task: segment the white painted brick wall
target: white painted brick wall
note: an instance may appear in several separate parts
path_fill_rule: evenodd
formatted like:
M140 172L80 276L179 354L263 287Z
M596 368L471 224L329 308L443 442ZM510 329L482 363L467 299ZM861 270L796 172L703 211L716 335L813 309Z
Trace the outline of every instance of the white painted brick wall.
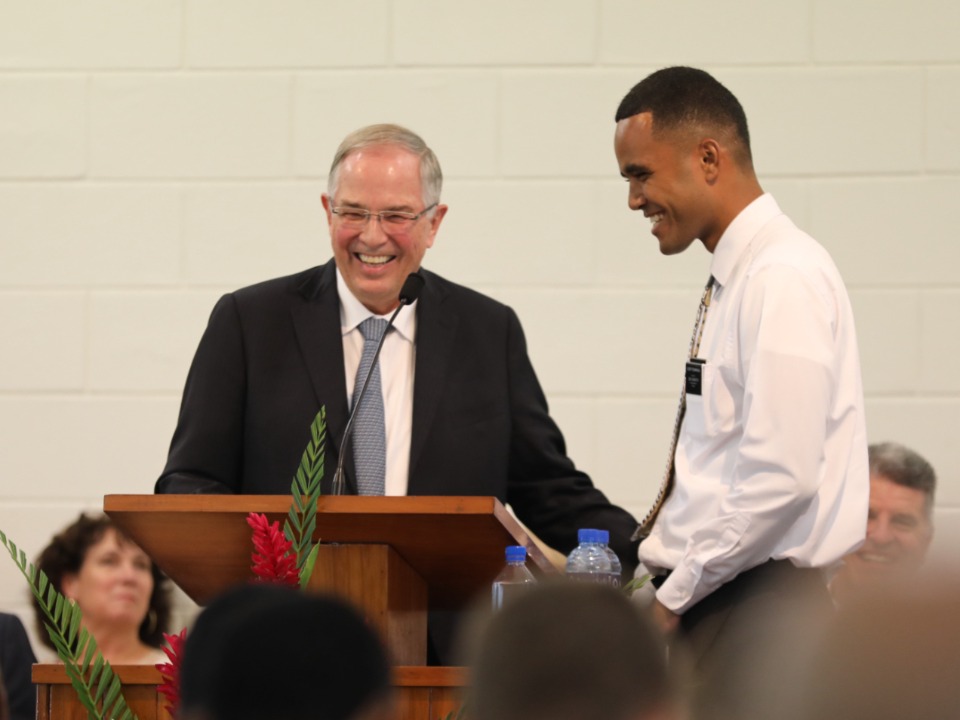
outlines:
M96 291L90 297L88 340L88 388L93 391L110 393L153 392L176 393L181 390L189 367L189 362L206 325L206 318L219 293L168 291Z
M607 64L660 66L670 64L707 65L719 63L737 65L772 65L801 64L810 60L811 20L810 3L803 0L783 0L773 3L762 0L727 0L721 4L698 0L673 0L669 2L654 0L602 0L599 60Z
M472 70L453 71L394 70L382 68L375 71L304 73L298 76L296 83L294 143L296 174L315 178L323 189L334 152L343 138L357 128L374 123L395 122L412 128L425 137L440 159L445 177L492 177L498 172L499 80L496 72Z
M956 174L960 166L960 94L956 91L960 83L960 70L955 63L949 66L929 68L927 72L927 107L925 133L925 169L932 171L944 171Z
M857 315L871 440L899 439L926 454L939 471L937 553L949 556L960 531L960 396L956 208L960 190L960 6L945 0L786 0L774 3L757 0L540 0L467 3L456 0L276 0L34 0L0 2L0 526L34 555L56 528L109 492L149 492L163 464L192 353L217 295L242 285L318 264L331 255L319 198L333 151L345 133L367 123L393 121L409 124L432 144L444 165L449 212L427 266L513 304L524 324L533 359L574 458L613 499L642 515L662 474L686 340L710 257L697 247L678 257L662 258L643 218L628 212L612 152L613 112L628 87L660 65L700 64L729 85L747 107L760 179L792 217L830 250L848 283ZM0 563L0 607L27 612L11 563Z
M0 355L0 391L20 392L79 391L83 388L84 375L85 321L85 299L83 294L74 292L32 292L0 291L0 337L4 338L3 351Z
M346 3L317 2L313 0L204 0L186 3L185 41L187 66L198 68L265 68L361 66L382 67L389 59L389 3L385 0L356 0Z
M873 0L868 4L853 0L814 0L813 5L814 27L813 38L814 56L819 63L875 63L889 65L900 63L956 63L960 58L960 47L957 42L960 25L960 6L937 0L916 0L907 4L896 0Z
M482 3L452 2L445 0L396 0L393 4L395 62L400 65L450 66L467 65L557 65L564 66L593 63L596 55L597 6L593 0L488 0Z
M569 69L551 68L543 70L504 71L502 83L502 172L508 176L543 178L571 178L589 176L600 178L618 177L619 173L613 150L613 118L620 99L644 75L621 69Z
M78 76L38 76L3 74L0 78L0 178L44 179L58 177L78 177L85 171L86 101L86 79Z
M747 112L756 167L760 175L850 175L919 172L923 165L924 71L918 67L871 66L854 68L817 66L798 68L754 68L747 70L718 71L717 75L739 98Z
M183 280L190 285L219 285L226 291L271 277L292 274L304 269L305 258L317 264L330 254L326 232L327 224L320 203L321 188L317 182L303 183L279 183L205 184L184 188L183 240L184 248ZM204 326L212 304L203 315Z
M810 220L806 229L829 250L849 286L924 287L928 285L955 285L957 281L955 267L958 249L955 242L952 221L960 190L960 174L948 177L919 176L911 177L865 177L861 179L817 180L810 183Z
M173 69L179 65L182 41L181 2L177 0L139 0L135 4L124 0L32 0L28 2L5 0L0 4L0 67L13 70L42 69Z
M956 309L960 300L960 293L955 289L932 289L920 295L919 348L920 352L917 382L917 391L935 396L942 394L960 394L960 375L957 371L957 362L960 357L960 338Z
M92 176L110 178L170 178L277 177L289 172L291 76L252 72L222 74L112 75L94 76L90 93L90 171Z
M873 352L869 360L861 362L864 386L871 388L872 392L884 396L917 392L920 378L921 336L921 299L919 291L911 289L903 290L897 289L869 290L851 289L850 294L855 315L858 338L862 352L869 348L883 348L883 352Z
M173 186L151 187L136 184L42 183L23 182L0 183L0 281L3 287L51 287L88 288L112 286L172 285L179 281L180 257L180 191Z

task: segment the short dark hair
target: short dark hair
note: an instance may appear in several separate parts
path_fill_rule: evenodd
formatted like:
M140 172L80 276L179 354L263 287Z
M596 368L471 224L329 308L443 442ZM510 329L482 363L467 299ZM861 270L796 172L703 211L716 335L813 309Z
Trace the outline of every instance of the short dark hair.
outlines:
M622 100L615 115L615 122L649 111L654 119L653 132L685 130L698 127L726 133L735 144L743 163L748 166L752 166L749 130L745 113L739 101L728 89L708 73L697 68L674 66L656 71L635 85Z
M558 581L541 584L494 615L475 652L472 689L467 704L475 720L603 720L639 716L645 711L652 714L673 707L676 689L666 664L666 649L662 638L640 607L609 586Z
M89 549L98 543L109 530L116 532L118 539L124 542L134 542L107 517L102 515L93 517L81 514L75 521L55 535L48 546L41 553L36 564L38 570L43 571L57 592L63 592L63 580L65 576L79 573ZM164 642L163 633L167 632L171 616L171 604L168 580L151 558L151 570L153 585L147 616L143 620L139 629L140 640L148 646L160 648ZM42 642L51 649L56 649L51 640L45 627L45 616L38 600L33 596L37 633Z
M329 720L347 720L388 697L391 689L389 663L382 642L355 609L333 596L309 593L278 585L253 583L234 587L216 598L198 617L186 640L181 669L181 716L223 720L296 720L313 717Z
M936 474L930 463L918 453L896 442L883 442L870 445L868 449L870 475L881 476L896 484L922 491L926 498L925 509L928 519L932 513L936 487Z

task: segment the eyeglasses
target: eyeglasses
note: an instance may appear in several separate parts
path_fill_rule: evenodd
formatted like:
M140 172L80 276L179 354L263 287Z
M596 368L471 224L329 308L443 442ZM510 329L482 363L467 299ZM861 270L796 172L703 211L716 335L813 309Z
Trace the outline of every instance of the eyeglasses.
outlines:
M401 231L408 230L425 214L436 207L439 203L434 203L417 213L401 211L383 211L375 213L363 208L353 207L336 207L331 209L332 213L340 218L341 222L350 227L360 228L365 226L371 217L377 218L384 230Z

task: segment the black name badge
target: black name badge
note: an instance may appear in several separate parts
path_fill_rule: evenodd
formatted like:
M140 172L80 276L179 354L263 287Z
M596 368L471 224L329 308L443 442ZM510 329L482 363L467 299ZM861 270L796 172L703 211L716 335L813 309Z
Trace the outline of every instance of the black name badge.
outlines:
M685 391L687 395L696 395L698 396L702 394L702 377L705 360L700 358L694 358L686 362L685 373Z

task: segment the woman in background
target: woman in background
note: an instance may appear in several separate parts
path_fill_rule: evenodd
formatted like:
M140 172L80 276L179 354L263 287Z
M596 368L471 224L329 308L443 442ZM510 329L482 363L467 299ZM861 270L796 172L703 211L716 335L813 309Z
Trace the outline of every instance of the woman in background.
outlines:
M152 664L165 661L165 654L160 650L170 617L170 602L166 579L149 557L105 516L91 518L82 514L77 520L58 534L41 554L37 565L64 597L77 603L82 611L84 627L93 635L105 659L114 665L133 664ZM43 625L43 615L38 602L34 599L39 635L47 645L54 648Z

